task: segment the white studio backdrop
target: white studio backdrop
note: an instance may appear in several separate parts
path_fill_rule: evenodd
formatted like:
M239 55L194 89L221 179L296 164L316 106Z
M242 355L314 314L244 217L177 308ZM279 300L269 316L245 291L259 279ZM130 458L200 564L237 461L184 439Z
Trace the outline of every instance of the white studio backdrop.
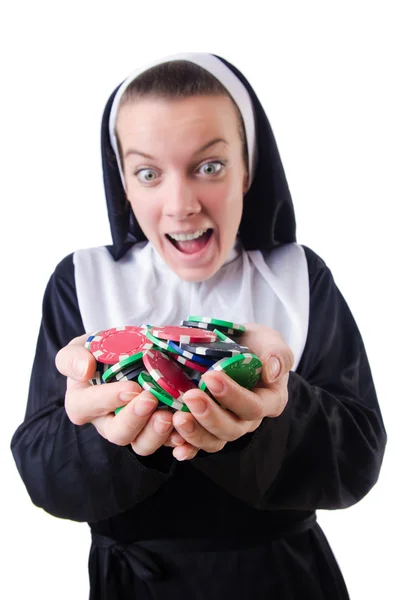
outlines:
M394 506L396 445L395 372L395 292L396 136L396 63L397 49L392 2L257 2L207 4L180 2L113 2L16 2L0 9L2 70L0 99L2 127L1 161L2 327L1 352L3 417L1 421L2 509L2 568L0 596L11 600L27 597L42 600L88 598L89 526L54 518L32 504L19 477L9 447L12 434L23 419L45 285L58 261L76 249L110 243L100 163L100 121L109 94L134 69L152 59L182 51L206 51L223 56L243 72L257 92L274 131L295 204L298 241L314 249L328 264L357 321L367 349L389 437L388 447L379 482L364 500L348 510L317 513L344 575L352 600L387 599L397 598L394 569L396 525Z

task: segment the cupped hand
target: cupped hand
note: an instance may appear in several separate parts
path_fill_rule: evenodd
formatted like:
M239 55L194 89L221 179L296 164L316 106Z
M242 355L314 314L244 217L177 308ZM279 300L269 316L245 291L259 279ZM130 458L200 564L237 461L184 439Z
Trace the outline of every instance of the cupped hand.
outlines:
M173 425L183 439L195 449L201 449L209 453L214 453L223 449L227 442L236 440L247 433L255 431L265 417L275 418L281 415L288 401L288 377L294 363L294 355L280 333L263 325L247 323L245 336L238 337L238 341L261 359L263 367L260 379L252 391L242 387L223 372L209 371L203 375L203 379L214 397L219 403L214 402L209 395L200 390L189 390L182 398L192 413L176 412L173 416ZM173 454L178 460L190 459L194 456L191 450L181 444L174 447Z
M88 333L74 339L66 346L59 351L56 357L56 367L67 379L67 389L65 397L65 410L70 420L76 425L92 423L99 433L110 442L122 446L130 444L136 453L143 456L152 454L174 434L176 440L180 443L180 437L173 428L171 410L157 410L159 401L149 392L145 391L135 382L117 382L94 386L89 383L89 379L93 377L96 370L96 359L84 346ZM184 448L192 453L199 451L183 440ZM124 407L117 414L113 413L120 405Z

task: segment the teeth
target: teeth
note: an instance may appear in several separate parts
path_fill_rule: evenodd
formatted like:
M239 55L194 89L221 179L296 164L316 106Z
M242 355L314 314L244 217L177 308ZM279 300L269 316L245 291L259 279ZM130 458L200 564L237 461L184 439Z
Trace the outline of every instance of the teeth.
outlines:
M199 230L195 232L187 234L176 234L178 233L172 234L168 234L171 238L175 240L180 242L195 239L199 237L205 233L208 229L208 228L203 230Z

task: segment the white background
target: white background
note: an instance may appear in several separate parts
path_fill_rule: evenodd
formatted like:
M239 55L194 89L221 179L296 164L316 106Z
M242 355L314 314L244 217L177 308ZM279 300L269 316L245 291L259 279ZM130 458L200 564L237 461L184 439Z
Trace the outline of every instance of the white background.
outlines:
M89 548L88 526L54 518L32 504L19 477L9 449L10 438L24 416L29 377L40 319L43 290L53 269L65 255L79 248L110 243L100 163L100 122L103 109L110 93L132 70L152 59L183 51L206 51L221 55L241 70L255 88L273 127L296 208L298 241L311 247L327 262L355 317L365 342L390 440L379 482L366 498L348 510L319 513L319 518L341 567L353 600L397 598L395 571L396 412L395 375L395 296L396 135L396 20L393 16L393 2L303 2L221 2L86 2L6 2L0 16L1 72L1 157L1 348L3 417L1 421L2 515L0 596L9 600L24 598L46 600L88 597L87 561Z

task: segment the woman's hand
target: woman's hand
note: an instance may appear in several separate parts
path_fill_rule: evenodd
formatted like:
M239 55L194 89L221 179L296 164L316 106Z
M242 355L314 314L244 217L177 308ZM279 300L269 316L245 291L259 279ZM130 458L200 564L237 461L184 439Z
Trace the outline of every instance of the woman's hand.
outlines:
M59 351L56 357L56 365L58 370L67 377L67 390L65 398L65 411L74 425L92 423L99 433L110 442L122 446L130 444L136 453L143 456L152 454L169 439L173 431L172 412L168 410L157 410L158 400L149 392L143 391L138 383L126 381L94 386L89 383L89 379L93 377L96 369L96 359L84 346L88 333L74 339L66 346ZM185 449L193 453L191 446L183 441ZM125 407L115 415L114 410L121 406ZM175 439L179 440L178 434L174 430Z
M202 390L190 390L182 397L192 413L176 412L173 416L173 423L175 428L191 447L180 444L173 449L173 456L179 460L192 459L200 448L212 454L224 448L227 442L236 440L247 433L255 431L265 417L274 418L280 416L288 401L288 378L294 362L293 353L279 333L263 325L253 324L245 324L246 330L245 334L237 339L241 344L246 346L261 359L263 366L260 380L253 390L248 390L239 385L224 373L216 371L210 371L203 375L203 379L214 397L224 408L218 405Z

